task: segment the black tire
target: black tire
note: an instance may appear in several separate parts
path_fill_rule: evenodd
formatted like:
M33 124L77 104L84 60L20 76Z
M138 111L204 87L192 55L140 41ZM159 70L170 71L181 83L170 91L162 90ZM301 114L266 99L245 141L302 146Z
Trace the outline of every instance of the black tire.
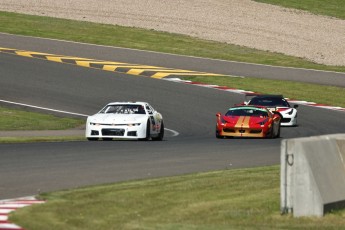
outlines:
M159 135L156 137L152 138L152 140L157 141L162 141L164 137L164 125L163 121L162 121Z
M216 127L216 133L215 131L216 138L221 139L225 138L223 137L225 136L219 135L218 129Z
M281 126L281 124L279 122L278 132L276 136L276 138L280 138Z
M144 141L149 141L150 139L150 122L148 119L146 129L146 137L144 138L139 139L139 140Z
M276 136L274 135L274 131L273 127L274 129L273 125L270 129L269 134L268 132L267 138L272 139Z
M97 138L87 138L88 141L97 141L99 139Z
M279 122L278 126L278 130L276 134L274 132L274 126L272 126L270 132L268 136L268 138L272 139L275 138L279 138L280 136L280 130L281 126Z

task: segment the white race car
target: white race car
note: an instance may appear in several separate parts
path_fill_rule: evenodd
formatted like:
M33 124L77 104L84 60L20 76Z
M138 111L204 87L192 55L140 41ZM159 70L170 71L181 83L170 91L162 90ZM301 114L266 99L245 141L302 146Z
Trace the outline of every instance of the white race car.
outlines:
M297 126L297 109L298 105L293 105L295 106L291 107L287 100L281 95L266 95L250 94L246 94L246 98L244 104L249 105L257 105L266 107L272 112L279 112L279 113L282 117L281 122L281 126Z
M164 134L164 124L162 115L149 104L145 102L114 102L108 104L96 114L91 116L88 116L86 124L86 131L85 135L88 140L98 140L100 137L102 140L123 139L129 139L150 140L150 139L159 141L163 140Z

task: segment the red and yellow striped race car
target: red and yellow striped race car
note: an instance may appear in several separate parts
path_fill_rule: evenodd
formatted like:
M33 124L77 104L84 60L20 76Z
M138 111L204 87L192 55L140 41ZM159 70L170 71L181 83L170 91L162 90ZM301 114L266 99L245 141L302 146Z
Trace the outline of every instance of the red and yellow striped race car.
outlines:
M231 137L244 137L275 138L280 137L280 131L281 115L278 113L274 113L264 107L258 106L236 106L231 108L227 111L225 115L218 113L216 115L217 119L216 130L216 138Z

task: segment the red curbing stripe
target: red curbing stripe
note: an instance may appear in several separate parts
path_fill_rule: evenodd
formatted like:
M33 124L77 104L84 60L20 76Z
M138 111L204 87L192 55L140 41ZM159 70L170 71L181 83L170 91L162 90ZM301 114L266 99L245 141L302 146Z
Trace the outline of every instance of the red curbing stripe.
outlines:
M17 226L15 226L10 224L9 223L7 227L7 224L5 227L1 227L0 225L0 230L24 230L24 229ZM12 227L9 227L10 226Z
M30 206L34 204L41 204L45 202L41 200L37 200L33 197L25 197L27 198L22 198L7 200L0 201L0 209L3 210L11 210L11 212L12 212L20 208ZM0 220L0 230L26 230L15 224L9 222L7 218L10 213L10 212L6 213L1 213L0 216L2 220Z
M226 86L217 86L214 88L221 90L235 90L235 88L231 88Z
M20 201L6 202L6 204L37 204L44 203L44 201L38 201L40 200L34 201L30 200L24 201L22 201L18 200Z

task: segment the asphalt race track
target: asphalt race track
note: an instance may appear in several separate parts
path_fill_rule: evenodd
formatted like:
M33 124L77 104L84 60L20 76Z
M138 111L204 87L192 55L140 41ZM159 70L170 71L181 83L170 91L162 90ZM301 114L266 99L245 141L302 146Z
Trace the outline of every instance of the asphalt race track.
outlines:
M196 172L280 164L280 143L283 138L289 138L338 133L343 133L345 128L345 113L306 106L299 106L299 127L282 128L281 139L228 139L220 140L215 138L215 113L224 112L234 104L243 101L243 96L218 90L154 79L111 72L7 54L0 52L0 99L84 114L94 114L105 104L112 101L148 101L163 114L166 128L177 131L180 135L176 136L167 131L163 142L118 141L106 142L92 142L82 141L78 142L11 144L0 144L0 199L20 197L45 192L97 184L109 183L126 180L167 176ZM155 65L173 68L180 68L218 73L237 72L243 68L242 72L236 75L248 76L253 69L242 67L243 63L238 63L239 69L234 62L227 69L222 61L182 57L146 52L55 41L0 34L0 47L4 47L106 60ZM333 85L345 86L344 75L340 74L302 70L309 76L317 72L319 76L312 80L329 76ZM264 69L268 77L277 76L276 71L281 70L281 76L295 76L294 70L290 69L259 66ZM216 69L215 65L224 67Z

